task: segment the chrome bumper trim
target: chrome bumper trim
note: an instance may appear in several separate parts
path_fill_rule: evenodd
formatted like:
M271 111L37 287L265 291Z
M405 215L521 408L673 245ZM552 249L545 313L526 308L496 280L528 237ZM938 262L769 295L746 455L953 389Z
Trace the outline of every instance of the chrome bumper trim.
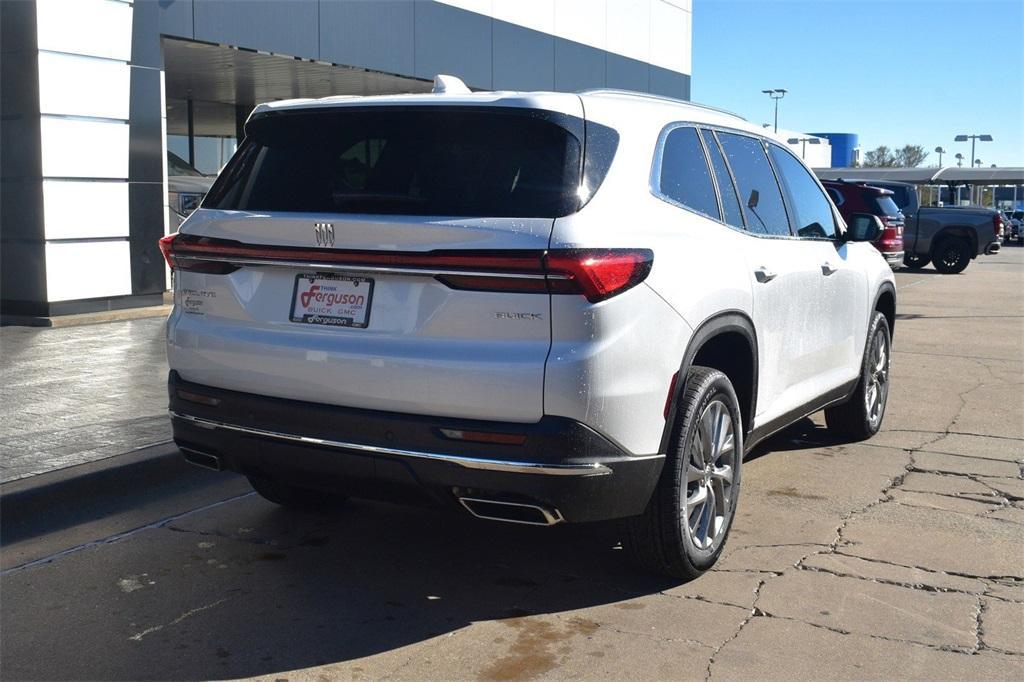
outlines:
M612 474L612 469L600 463L580 464L549 464L476 458L450 454L424 452L344 442L252 428L215 421L169 411L171 417L183 420L202 428L213 430L219 429L307 445L365 452L375 454L446 462L466 468L512 473L535 474L559 476L596 476ZM638 460L661 458L665 455L653 455L631 458Z

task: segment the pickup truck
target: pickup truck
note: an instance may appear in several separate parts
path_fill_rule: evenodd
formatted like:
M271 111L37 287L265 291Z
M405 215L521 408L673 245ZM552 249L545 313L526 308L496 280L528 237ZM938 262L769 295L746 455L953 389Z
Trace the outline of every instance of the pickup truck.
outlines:
M975 206L945 207L920 206L918 194L914 185L902 182L871 180L868 185L893 191L893 199L904 215L904 266L914 269L921 268L932 262L939 273L955 274L963 271L969 263L979 255L995 253L999 250L1003 231L1003 221L998 211Z

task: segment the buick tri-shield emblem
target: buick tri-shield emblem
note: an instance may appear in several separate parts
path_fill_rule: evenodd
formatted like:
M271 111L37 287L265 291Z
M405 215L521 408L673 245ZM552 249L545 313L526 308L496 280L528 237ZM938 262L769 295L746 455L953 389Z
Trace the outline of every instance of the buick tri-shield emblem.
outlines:
M314 229L317 246L332 247L335 242L335 236L334 225L331 223L314 223Z

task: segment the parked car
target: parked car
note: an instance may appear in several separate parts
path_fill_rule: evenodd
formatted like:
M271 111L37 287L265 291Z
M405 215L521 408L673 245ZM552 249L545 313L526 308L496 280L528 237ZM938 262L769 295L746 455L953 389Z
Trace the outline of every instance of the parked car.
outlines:
M1024 244L1024 215L1024 211L1003 211L1005 229L1004 230L1004 242L1015 241L1019 244Z
M823 180L822 184L844 218L850 220L854 214L865 213L878 216L884 225L882 233L874 245L893 269L902 266L904 257L903 235L904 225L904 217L892 198L894 192L869 185L864 182L849 182L841 180Z
M540 525L627 518L626 547L644 567L687 579L713 566L729 534L740 493L743 455L766 436L823 407L829 429L847 439L864 439L878 432L886 407L896 299L893 274L870 244L882 229L875 215L857 215L846 226L815 177L791 151L735 115L675 100L619 91L568 93L475 93L441 76L446 93L276 102L257 106L246 123L246 138L201 205L161 247L178 281L167 330L170 408L174 439L190 463L244 473L263 497L286 506L312 506L351 496L430 503L491 520Z
M168 225L171 231L176 231L180 225L198 206L214 182L214 177L204 175L187 162L168 150L167 156L168 190Z
M998 252L1001 242L1001 220L997 211L978 207L921 207L916 189L912 184L890 181L871 181L872 185L892 191L894 200L905 216L904 239L905 256L904 263L908 268L921 268L931 262L940 273L955 274L963 271L971 261L979 255Z

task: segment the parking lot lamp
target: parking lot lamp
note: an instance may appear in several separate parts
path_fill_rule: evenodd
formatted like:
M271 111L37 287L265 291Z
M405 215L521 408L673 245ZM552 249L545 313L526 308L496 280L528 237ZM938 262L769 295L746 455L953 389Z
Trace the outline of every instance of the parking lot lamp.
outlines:
M934 151L939 154L939 166L941 169L942 165L942 155L947 152L946 151L945 149L940 146L937 146Z
M820 139L816 137L803 137L799 138L790 138L786 141L790 144L802 143L801 159L805 159L806 145L809 143L813 145L816 145L821 143Z
M975 160L975 145L977 141L987 142L989 141L993 141L993 137L989 134L976 134L972 135L960 134L961 135L956 135L954 141L960 142L964 142L970 139L972 146L970 159Z
M957 165L958 167L962 167L962 162L964 158L962 154L963 153L958 153L954 156L957 160Z
M774 132L778 133L778 101L785 96L787 90L779 88L771 89L762 90L762 93L768 94L770 98L774 100Z

